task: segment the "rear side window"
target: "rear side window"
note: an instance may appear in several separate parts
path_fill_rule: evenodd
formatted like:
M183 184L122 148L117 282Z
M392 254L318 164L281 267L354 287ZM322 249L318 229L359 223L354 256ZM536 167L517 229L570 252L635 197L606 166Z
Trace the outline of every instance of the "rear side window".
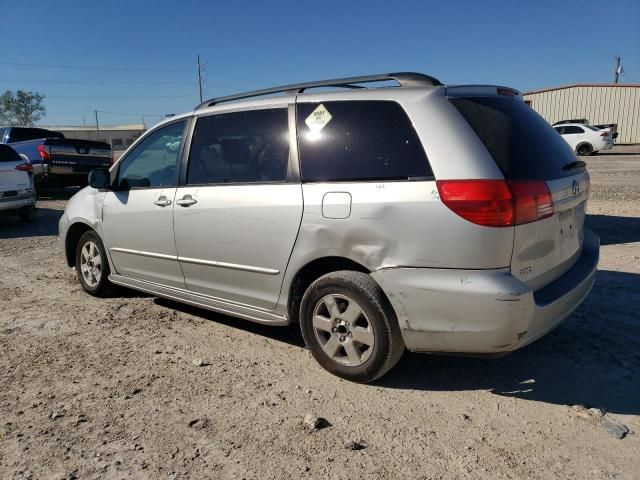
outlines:
M297 124L301 166L301 176L303 181L402 180L432 178L433 174L421 143L407 115L399 104L389 101L332 101L319 103L298 103L297 108Z
M564 134L577 134L584 133L584 131L581 127L573 126L566 126L564 129Z
M212 115L198 118L190 150L187 174L187 184L211 184L261 182L279 182L286 181L289 152L288 112L286 108L279 108Z
M548 180L578 173L582 169L563 170L564 166L576 160L575 154L565 141L543 118L517 98L501 97L451 97L450 101L468 122L491 154L507 179L525 179ZM564 127L564 134L568 133L568 127Z
M22 160L18 153L10 147L4 144L0 144L0 162L13 162Z

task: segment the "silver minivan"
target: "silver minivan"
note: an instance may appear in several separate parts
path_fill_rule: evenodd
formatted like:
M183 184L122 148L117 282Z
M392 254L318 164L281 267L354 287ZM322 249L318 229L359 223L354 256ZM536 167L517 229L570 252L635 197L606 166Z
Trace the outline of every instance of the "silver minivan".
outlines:
M146 132L110 170L93 170L89 186L71 198L60 221L60 235L68 265L76 268L82 288L92 295L102 296L118 285L260 323L278 325L298 323L312 355L327 371L354 381L369 382L383 375L396 364L404 351L495 355L513 351L539 338L559 324L585 299L594 282L599 253L599 238L583 227L590 180L584 164L554 129L524 103L518 90L496 86L445 86L433 77L415 73L397 73L296 84L208 100L191 112L168 119Z

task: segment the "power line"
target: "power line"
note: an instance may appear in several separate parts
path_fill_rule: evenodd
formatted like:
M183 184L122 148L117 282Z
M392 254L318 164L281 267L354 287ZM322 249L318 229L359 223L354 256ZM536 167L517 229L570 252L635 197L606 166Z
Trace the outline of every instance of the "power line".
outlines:
M96 110L100 113L113 115L130 116L142 116L140 115L149 116L158 116L162 117L166 114L160 114L140 113L129 113L113 112L98 110Z
M0 65L6 65L28 67L33 67L61 69L94 70L117 71L128 71L151 72L161 73L166 72L178 73L191 72L189 69L175 69L147 68L112 67L81 66L79 65L64 65L42 64L0 61ZM263 80L257 80L231 74L221 73L213 73L210 75L258 84L267 85L273 85L274 82L267 82ZM231 88L238 88L236 87L228 87Z
M93 81L67 81L45 80L30 80L8 79L0 79L0 82L9 82L30 83L69 84L98 85L192 85L196 82L190 81L192 82L115 82ZM223 87L221 84L217 86Z
M48 68L67 69L90 70L99 70L122 71L160 72L190 72L186 69L174 69L144 68L116 67L100 67L90 66L68 65L37 64L31 63L7 62L0 60L0 64L5 65L33 67Z
M197 94L187 94L183 95L169 95L147 96L46 96L45 99L141 99L164 98L190 98L195 96Z

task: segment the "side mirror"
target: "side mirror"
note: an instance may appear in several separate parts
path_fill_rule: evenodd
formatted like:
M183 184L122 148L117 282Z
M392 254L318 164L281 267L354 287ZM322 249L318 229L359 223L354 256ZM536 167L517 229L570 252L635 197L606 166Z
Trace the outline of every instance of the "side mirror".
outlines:
M98 168L90 171L88 178L88 182L91 187L100 190L104 190L109 188L110 184L110 173L108 169L104 168Z

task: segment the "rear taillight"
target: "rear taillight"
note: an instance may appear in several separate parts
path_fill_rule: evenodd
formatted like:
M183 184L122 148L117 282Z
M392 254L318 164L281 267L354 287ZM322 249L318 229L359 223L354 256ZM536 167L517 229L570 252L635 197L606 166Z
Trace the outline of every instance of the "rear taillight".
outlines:
M114 155L113 151L110 151L109 161L109 165L113 165L114 163Z
M512 195L505 180L443 180L436 182L442 202L458 215L475 224L487 226L502 227L512 225L514 217Z
M550 191L544 181L528 180L513 180L508 182L513 195L515 206L515 225L528 223L542 219L550 216L554 214L553 202Z
M550 192L544 181L526 180L513 180L509 181L501 180L441 180L436 182L442 202L458 215L475 224L493 227L506 227L535 221L553 215L553 204Z
M26 163L18 165L15 168L15 170L30 172L33 172L33 165L30 163Z
M43 161L49 160L50 158L50 153L48 149L48 147L43 144L39 144L37 147L40 156Z
M604 137L609 136L609 132L605 132L607 131L603 132L599 135L602 137Z

